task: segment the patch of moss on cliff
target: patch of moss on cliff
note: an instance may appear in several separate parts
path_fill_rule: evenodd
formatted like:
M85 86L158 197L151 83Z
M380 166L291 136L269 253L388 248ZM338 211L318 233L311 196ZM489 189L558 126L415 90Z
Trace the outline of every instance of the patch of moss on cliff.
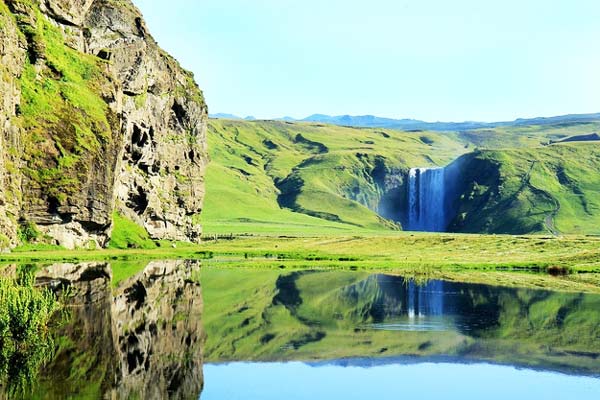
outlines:
M113 229L109 248L118 249L136 248L145 249L153 249L157 247L154 241L150 239L148 234L145 229L129 219L116 212L113 215Z
M4 30L6 25L6 18L10 18L10 12L4 1L0 1L0 30Z
M181 85L177 86L176 90L176 94L189 100L195 102L199 104L206 104L203 93L199 88L196 82L195 82L193 73L188 71L187 73L185 85Z
M61 204L70 195L78 191L90 168L90 160L100 157L102 150L112 142L111 126L115 126L115 119L100 94L105 92L109 83L102 71L102 61L98 58L80 53L66 46L62 32L50 23L35 6L30 5L31 9L29 16L18 15L19 27L27 38L28 46L28 58L21 79L22 102L20 106L20 123L27 133L24 142L25 173L32 181L37 182L46 196L56 198Z

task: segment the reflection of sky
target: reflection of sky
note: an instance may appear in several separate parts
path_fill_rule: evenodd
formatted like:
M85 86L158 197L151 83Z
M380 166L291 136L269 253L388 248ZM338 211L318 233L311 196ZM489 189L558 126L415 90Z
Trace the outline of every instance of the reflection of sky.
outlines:
M201 400L226 400L267 400L372 399L378 400L412 398L417 399L455 399L459 400L480 399L490 400L525 399L529 400L598 399L600 391L600 379L521 369L505 366L482 364L427 363L406 365L396 364L367 368L326 365L316 368L303 363L294 362L290 363L235 363L215 365L208 364L204 366L205 385Z

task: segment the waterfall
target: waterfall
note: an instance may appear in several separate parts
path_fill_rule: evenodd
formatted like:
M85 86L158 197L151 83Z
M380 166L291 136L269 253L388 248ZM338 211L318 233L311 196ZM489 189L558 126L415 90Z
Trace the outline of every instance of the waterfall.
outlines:
M412 168L409 173L408 196L408 223L407 230L414 231L441 232L446 230L446 207L445 168Z

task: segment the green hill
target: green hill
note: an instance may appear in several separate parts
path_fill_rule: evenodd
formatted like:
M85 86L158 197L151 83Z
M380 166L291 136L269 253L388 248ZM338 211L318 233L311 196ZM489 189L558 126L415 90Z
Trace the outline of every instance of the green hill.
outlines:
M583 123L505 127L459 132L396 131L391 129L342 127L317 123L295 123L279 121L210 120L208 138L211 161L206 174L207 195L202 217L206 234L244 233L307 234L401 229L402 213L407 203L407 175L410 168L453 164L458 173L453 206L456 215L449 227L450 231L490 233L563 233L600 234L600 180L595 172L600 168L600 145L592 141L547 145L552 141L584 134L598 128L595 122Z
M210 120L208 137L211 161L206 176L207 193L202 219L206 233L249 232L309 233L315 230L332 232L362 229L398 229L397 225L379 216L376 211L381 198L392 183L384 180L396 174L400 177L413 165L444 165L466 151L465 145L446 135L428 132L408 133L392 130L348 128L319 124L266 121L245 121Z
M460 165L460 188L456 201L457 216L450 226L451 231L487 233L519 233L542 232L580 234L600 234L600 143L583 143L560 144L539 148L479 151L465 155L456 162Z

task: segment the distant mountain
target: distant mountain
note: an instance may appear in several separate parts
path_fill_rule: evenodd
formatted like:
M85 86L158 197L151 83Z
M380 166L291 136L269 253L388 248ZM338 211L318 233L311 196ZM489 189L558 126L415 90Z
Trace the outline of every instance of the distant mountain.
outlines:
M291 122L295 122L299 120L289 116L283 116L285 117L274 119L277 121Z
M218 113L214 114L209 114L209 118L218 119L223 119L238 120L242 120L243 118L233 114L221 113Z
M357 116L344 115L340 116L332 116L320 114L314 114L300 121L309 122L318 122L336 125L345 126L377 128L389 128L405 130L454 131L460 131L507 126L536 125L545 125L567 123L571 124L576 123L595 122L600 121L600 113L593 114L576 114L544 118L518 119L514 121L494 122L479 122L475 121L455 122L428 122L420 120L410 119L398 119L384 118L371 115Z
M223 113L218 113L214 114L209 114L209 118L218 119L239 120L241 120L252 121L257 119L253 116L248 116L243 118L233 114Z
M347 115L332 116L323 114L314 114L303 119L296 119L288 116L276 119L277 121L298 122L311 122L322 123L341 126L396 129L408 131L417 131L421 130L436 131L465 131L478 129L516 126L539 125L571 124L593 122L600 122L600 113L593 114L573 114L551 117L542 117L526 119L517 119L513 121L491 122L466 121L462 122L430 122L413 119L397 119L380 117L372 115L353 116ZM210 118L241 120L245 118L243 118L230 114L212 114ZM255 120L255 117L246 117L245 120Z
M308 122L319 122L337 125L360 127L372 127L391 128L399 125L410 126L423 123L425 122L409 119L404 119L400 120L387 118L377 117L372 115L356 116L345 115L341 116L332 116L320 114L315 114L301 120Z

